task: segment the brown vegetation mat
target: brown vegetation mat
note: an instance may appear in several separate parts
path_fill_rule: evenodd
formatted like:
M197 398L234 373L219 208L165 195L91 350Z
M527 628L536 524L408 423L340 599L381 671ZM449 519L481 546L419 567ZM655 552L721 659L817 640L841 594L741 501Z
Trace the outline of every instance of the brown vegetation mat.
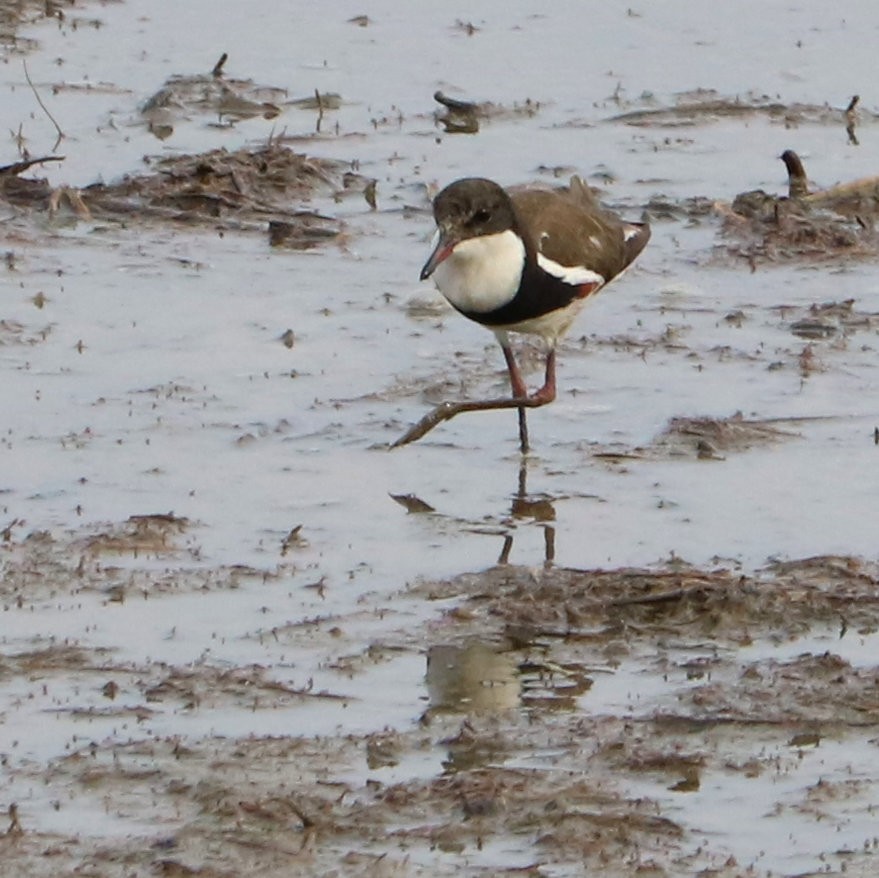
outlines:
M74 27L78 26L78 20L73 16L84 4L75 0L29 0L0 0L0 57L14 52L23 53L34 49L38 43L34 40L20 37L17 32L21 27L33 24L47 18L72 21ZM93 20L87 24L94 24Z
M309 157L281 145L271 144L258 148L242 148L230 153L222 148L201 154L163 158L153 161L154 173L127 176L112 184L97 183L80 189L69 187L54 188L44 179L20 176L29 165L54 159L50 157L0 167L0 197L13 206L55 216L65 213L82 220L102 219L129 222L150 219L162 219L224 228L265 229L268 223L271 243L300 248L309 247L339 237L343 228L339 221L302 206L318 194L333 198L360 192L368 201L375 196L369 181L350 171L345 163Z
M695 460L723 460L727 454L742 453L752 448L775 444L797 438L796 425L801 422L796 419L747 419L740 412L726 418L708 417L673 417L649 445L634 447L593 445L591 452L592 456L611 463L633 460L688 458Z
M731 209L721 204L717 209L723 220L723 233L730 241L724 246L728 255L746 260L753 268L758 262L803 261L820 262L843 259L873 259L879 254L873 223L879 202L872 202L869 210L855 216L847 216L831 208L817 209L807 202L777 198L758 192L739 196Z
M681 638L710 638L714 644L742 645L761 637L788 639L802 635L818 624L872 631L879 629L879 566L852 558L819 557L796 562L776 563L761 574L748 576L723 567L709 572L674 562L668 570L623 569L590 571L558 568L540 571L512 566L500 566L480 574L467 574L449 581L420 585L417 590L433 599L466 598L470 613L490 622L494 632L512 637L519 643L546 636L590 640L618 637L618 647L630 643L641 648L672 633Z
M646 98L641 101L642 106L634 106L612 117L612 121L643 127L672 127L700 125L724 119L744 119L756 117L766 117L769 121L789 127L795 127L802 124L830 124L845 125L848 121L845 108L821 104L787 103L764 94L750 93L734 96L723 96L715 90L702 88L677 94L671 106L658 105L653 99ZM870 111L859 110L865 121L876 118Z
M732 241L727 247L731 255L746 257L753 269L757 260L777 261L794 259L814 261L837 260L841 258L875 258L878 252L875 226L879 209L879 177L870 177L812 192L802 163L795 151L787 150L780 156L786 165L789 181L787 196L779 197L755 190L739 194L729 206L718 202L716 209L723 219L723 231Z

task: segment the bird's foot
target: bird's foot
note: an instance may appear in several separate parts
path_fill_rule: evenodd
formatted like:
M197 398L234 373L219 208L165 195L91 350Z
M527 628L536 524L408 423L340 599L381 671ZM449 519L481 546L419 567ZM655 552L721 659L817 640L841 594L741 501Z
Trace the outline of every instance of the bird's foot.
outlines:
M523 433L524 409L542 406L551 400L540 395L541 390L537 394L518 398L505 398L485 400L461 401L449 401L441 403L410 428L407 432L389 447L396 448L418 440L440 424L464 412L477 411L484 411L515 408L520 410L520 444L524 452L528 452L527 427Z

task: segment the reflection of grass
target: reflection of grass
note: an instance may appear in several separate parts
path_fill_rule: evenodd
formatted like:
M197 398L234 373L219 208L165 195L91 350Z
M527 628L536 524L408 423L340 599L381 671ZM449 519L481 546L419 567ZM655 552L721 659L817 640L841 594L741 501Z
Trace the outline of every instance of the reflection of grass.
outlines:
M19 321L7 319L0 319L0 346L17 345L33 346L46 341L52 331L52 325L47 325L39 329L28 328Z

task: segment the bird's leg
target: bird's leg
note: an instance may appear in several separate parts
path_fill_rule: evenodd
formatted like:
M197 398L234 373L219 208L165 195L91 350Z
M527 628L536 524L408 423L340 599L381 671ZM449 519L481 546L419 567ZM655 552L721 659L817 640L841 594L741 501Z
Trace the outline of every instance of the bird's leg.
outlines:
M517 399L527 397L527 388L521 374L510 346L502 342L501 346L508 369L513 397ZM529 450L529 444L526 411L521 405L518 409L518 418L520 445L521 453L526 454Z
M525 408L521 406L517 408L520 445L520 450L522 454L527 454L530 449L526 413Z
M392 444L392 448L408 444L419 439L441 423L465 412L517 408L520 413L520 445L525 453L528 449L527 426L523 427L525 420L525 409L539 407L551 402L556 397L555 363L555 352L551 349L547 356L545 383L535 394L528 395L525 386L515 362L510 366L511 357L506 346L502 344L510 373L511 384L515 395L511 398L450 402L441 403L414 425L399 439Z
M548 352L546 361L544 385L532 395L532 399L540 400L540 404L546 404L552 402L556 397L556 360L555 349L553 348Z
M526 385L519 369L512 351L509 345L501 343L501 345L508 370L512 392L514 398L524 398L528 395Z

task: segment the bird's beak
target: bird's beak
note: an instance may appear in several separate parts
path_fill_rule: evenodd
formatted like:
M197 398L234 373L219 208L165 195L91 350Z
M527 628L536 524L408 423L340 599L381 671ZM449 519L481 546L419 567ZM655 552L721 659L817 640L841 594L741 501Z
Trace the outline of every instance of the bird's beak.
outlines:
M420 277L422 281L430 277L436 269L444 260L450 256L457 242L438 229L433 240L433 251L421 270Z

